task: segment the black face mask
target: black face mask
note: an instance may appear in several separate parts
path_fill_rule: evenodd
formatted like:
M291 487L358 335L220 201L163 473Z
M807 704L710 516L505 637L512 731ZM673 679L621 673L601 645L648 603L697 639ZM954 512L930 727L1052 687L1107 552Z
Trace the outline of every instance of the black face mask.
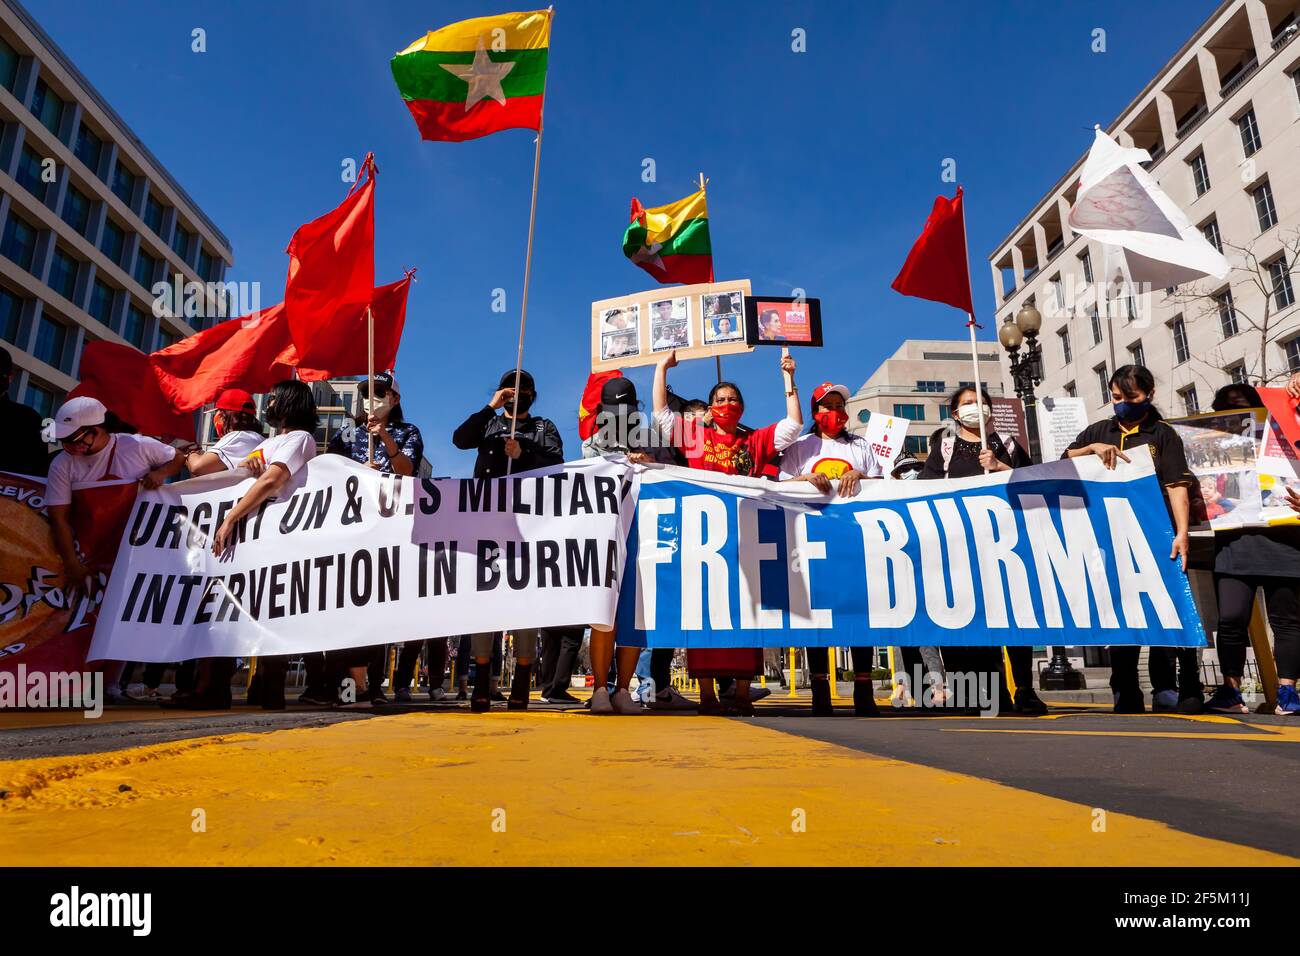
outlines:
M517 409L519 414L526 414L531 407L536 397L534 393L522 390L517 393ZM505 406L512 409L515 405L515 402L510 402Z

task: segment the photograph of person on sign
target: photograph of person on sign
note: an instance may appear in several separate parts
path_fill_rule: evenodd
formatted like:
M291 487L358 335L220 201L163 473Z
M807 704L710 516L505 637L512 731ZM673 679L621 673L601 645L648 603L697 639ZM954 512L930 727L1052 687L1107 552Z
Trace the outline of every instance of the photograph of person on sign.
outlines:
M741 340L744 335L743 312L743 296L739 293L728 293L706 294L701 297L705 322L704 327L706 344L711 344Z
M689 300L685 297L680 297L652 302L650 306L650 332L652 351L657 352L681 348L687 348L691 346L689 323Z
M745 298L746 343L753 345L807 346L822 346L820 303L819 299L769 296Z

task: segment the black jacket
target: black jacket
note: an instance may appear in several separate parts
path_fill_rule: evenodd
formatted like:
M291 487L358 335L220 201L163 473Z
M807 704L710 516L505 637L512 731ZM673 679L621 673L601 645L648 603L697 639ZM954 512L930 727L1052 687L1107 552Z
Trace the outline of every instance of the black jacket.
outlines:
M465 450L479 450L473 477L480 478L505 476L510 459L505 455L504 444L510 433L510 419L497 413L491 406L486 406L468 417L453 433L452 441L456 447ZM515 474L534 469L562 463L564 459L562 440L554 423L544 418L530 416L519 422L515 436L521 447L521 456L511 464L510 472Z

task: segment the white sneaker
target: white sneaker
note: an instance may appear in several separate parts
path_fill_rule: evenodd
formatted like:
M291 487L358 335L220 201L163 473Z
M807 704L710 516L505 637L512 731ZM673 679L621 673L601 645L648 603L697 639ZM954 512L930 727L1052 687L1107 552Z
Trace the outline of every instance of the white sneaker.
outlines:
M625 689L619 689L609 698L613 712L623 715L637 715L642 714L644 710L643 706L632 698L630 692Z
M591 705L590 709L592 714L611 714L615 713L608 690L604 687L599 687L594 692L591 699Z
M147 689L143 683L133 683L128 685L125 694L126 697L134 700L142 700L147 698Z
M698 710L698 704L686 698L678 692L676 688L670 686L661 694L656 697L651 703L651 708L657 710Z

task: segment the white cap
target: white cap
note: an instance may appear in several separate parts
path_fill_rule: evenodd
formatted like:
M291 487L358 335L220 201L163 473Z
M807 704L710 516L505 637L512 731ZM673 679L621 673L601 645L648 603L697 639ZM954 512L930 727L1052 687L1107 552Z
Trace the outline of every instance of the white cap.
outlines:
M53 418L43 431L42 437L48 443L61 440L73 434L83 427L104 424L107 408L97 399L86 396L69 399L60 407Z

